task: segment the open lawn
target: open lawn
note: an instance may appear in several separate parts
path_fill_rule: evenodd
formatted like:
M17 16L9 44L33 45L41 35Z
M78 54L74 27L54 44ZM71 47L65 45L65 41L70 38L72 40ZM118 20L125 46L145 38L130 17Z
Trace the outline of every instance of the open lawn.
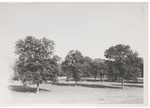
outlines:
M18 104L16 105L23 104L143 104L143 84L141 83L125 83L125 88L123 91L121 88L121 83L111 82L106 82L96 81L98 82L91 81L87 81L79 82L77 87L74 85L74 81L71 81L67 82L64 80L60 79L59 83L55 85L49 84L41 84L40 87L40 94L36 94L36 86L31 86L23 87L21 83L16 81L10 83L8 87L9 87L9 95L4 95L7 100L5 99L5 103L9 102L9 104Z

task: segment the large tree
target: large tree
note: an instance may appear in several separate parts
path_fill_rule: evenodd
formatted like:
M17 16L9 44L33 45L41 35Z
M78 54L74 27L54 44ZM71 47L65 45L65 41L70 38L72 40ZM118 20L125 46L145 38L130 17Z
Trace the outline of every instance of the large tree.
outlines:
M106 60L102 59L100 63L99 64L99 76L100 76L102 81L104 81L104 77L107 73L108 68L107 70Z
M91 66L92 66L92 69L91 73L94 77L94 78L96 82L96 79L99 74L101 70L100 71L101 67L101 62L103 61L99 58L95 58L97 59L93 59Z
M119 76L119 72L116 66L115 67L115 62L114 61L106 60L105 64L107 68L107 72L108 80L112 81L116 81L117 80Z
M140 57L138 57L138 53L136 52L132 52L131 54L127 56L125 60L124 67L123 67L126 72L126 79L132 79L136 81L137 81L137 77L140 77L141 75L142 72L143 74L143 68L142 67L143 63L143 59Z
M131 49L129 45L125 45L119 44L115 46L111 46L108 50L105 51L105 57L109 59L107 60L113 61L114 65L116 68L117 77L121 78L122 80L122 89L124 89L124 79L125 79L129 78L130 75L130 78L133 78L133 77L136 78L138 77L138 73L137 68L138 70L137 65L137 63L140 63L136 61L140 60L139 59L138 54L132 50Z
M66 74L70 77L72 77L74 80L76 85L77 83L77 81L81 80L82 70L83 60L83 56L80 51L76 50L71 50L65 58L65 60L62 64L62 66L63 70L67 72Z
M85 77L92 75L91 74L92 68L91 63L92 65L92 58L91 58L87 56L85 56L84 59L82 66L82 68L84 80L85 82Z
M95 60L94 58L91 64L91 71L92 69L91 73L94 77L95 79L95 81L98 75L101 79L102 80L104 81L104 75L108 74L107 73L107 67L104 59L96 58Z
M40 84L44 81L52 79L55 73L56 75L58 71L57 66L58 56L55 56L54 53L54 45L55 45L54 41L47 39L48 38L36 39L35 37L31 36L28 36L24 39L19 40L16 42L15 51L15 52L19 57L16 63L15 68L15 69L18 73L20 77L20 79L23 83L27 83L28 82L31 84L36 84L37 86L37 93L39 93L39 84Z

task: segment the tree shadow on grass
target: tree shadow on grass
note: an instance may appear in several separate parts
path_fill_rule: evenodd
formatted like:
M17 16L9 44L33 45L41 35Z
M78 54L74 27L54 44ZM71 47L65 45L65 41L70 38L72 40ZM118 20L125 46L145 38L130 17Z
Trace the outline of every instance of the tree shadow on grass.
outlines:
M124 86L129 87L134 87L143 88L143 85L124 85ZM110 85L118 86L122 86L121 84L112 84Z
M25 92L32 93L36 93L37 89L36 87L32 87L19 85L11 85L10 84L9 89L16 92L22 92L27 93ZM49 90L44 89L40 89L40 91L50 92L49 91Z
M121 87L112 86L106 85L102 85L92 84L88 84L78 83L77 86L85 87L94 88L107 88L120 89ZM58 83L54 85L63 86L72 86L72 87L77 85L74 84L66 83Z
M96 79L85 79L85 81L92 82L100 82L102 81L98 79L94 80Z
M136 82L132 81L134 82L127 81L124 83L128 83L139 84L143 84L143 82Z

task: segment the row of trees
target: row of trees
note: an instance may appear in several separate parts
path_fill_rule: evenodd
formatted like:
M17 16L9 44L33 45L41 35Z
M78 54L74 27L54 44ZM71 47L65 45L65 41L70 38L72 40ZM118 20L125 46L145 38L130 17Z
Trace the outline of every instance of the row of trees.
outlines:
M106 61L98 58L97 59L93 59L87 56L84 57L81 53L80 51L76 50L71 50L66 57L64 61L63 61L61 66L63 73L69 77L72 77L76 83L82 79L80 78L84 78L85 81L85 77L94 77L96 81L96 77L99 76L102 78L106 73L107 75L107 68L105 62Z
M24 39L16 41L16 46L15 53L19 56L17 61L16 61L14 69L15 71L19 76L19 77L23 84L26 84L27 82L31 84L37 84L37 92L39 92L39 84L40 84L45 81L50 80L51 80L58 75L66 75L69 77L73 78L76 84L78 80L79 82L82 78L89 77L94 77L96 81L96 76L100 76L102 80L106 74L109 79L114 80L122 79L122 88L123 86L124 79L135 79L140 75L138 74L143 73L143 59L139 57L138 58L138 53L131 50L130 46L126 45L118 44L120 45L113 46L106 50L104 54L106 58L104 61L104 59L96 58L98 59L93 59L87 56L84 57L80 51L76 50L72 50L68 53L63 62L60 62L60 57L54 54L54 45L55 45L54 41L50 40L46 38L38 39L32 36L28 36Z
M94 77L96 81L96 77L99 76L104 80L104 75L107 75L108 79L114 81L119 80L117 79L122 80L122 88L124 88L124 79L129 80L137 80L137 78L143 74L143 59L139 57L138 58L138 53L135 51L131 50L130 46L126 45L118 44L120 45L113 46L106 50L105 53L106 60L98 58L92 60L92 58L86 56L85 58L79 51L75 50L71 50L66 57L63 63L62 64L62 69L66 75L67 75L73 78L77 84L77 81L81 80L82 77L85 77L83 78L90 76L94 76Z

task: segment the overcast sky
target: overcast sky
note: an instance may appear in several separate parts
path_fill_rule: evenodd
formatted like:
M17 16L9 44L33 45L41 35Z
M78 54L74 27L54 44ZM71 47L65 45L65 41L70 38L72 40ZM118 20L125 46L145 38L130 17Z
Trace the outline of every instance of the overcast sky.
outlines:
M27 36L33 36L37 38L41 38L45 37L49 39L54 41L56 45L55 46L56 54L63 58L66 56L69 51L73 49L81 51L84 56L89 56L93 58L104 58L104 51L113 45L122 44L130 45L132 49L138 51L141 57L144 57L147 52L147 36L144 34L147 29L145 25L146 21L145 20L147 15L145 6L148 4L144 3L17 3L19 4L11 3L4 4L0 3L0 27L1 45L5 51L5 56L14 57L15 46L15 42L19 39L23 39Z

